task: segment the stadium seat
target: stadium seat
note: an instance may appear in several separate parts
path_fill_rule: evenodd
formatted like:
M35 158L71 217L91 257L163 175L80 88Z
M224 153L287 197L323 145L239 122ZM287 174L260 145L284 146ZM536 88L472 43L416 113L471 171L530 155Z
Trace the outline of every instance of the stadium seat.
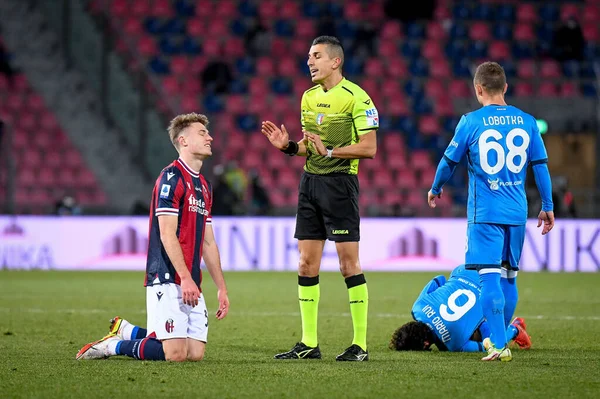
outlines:
M517 82L514 86L514 95L518 97L525 97L532 96L533 94L533 87L531 83L527 82Z
M571 3L566 3L561 5L560 12L560 19L563 21L573 18L579 21L580 20L579 15L579 9L578 5Z
M126 0L113 0L110 7L111 13L111 15L117 18L123 18L127 16L128 12L128 5Z
M301 17L301 14L298 2L286 0L288 1L283 1L280 5L279 14L281 18L298 21ZM311 32L310 35L303 37L313 37L315 32ZM298 35L298 30L296 32ZM305 34L307 33L305 30Z
M586 22L583 26L582 30L583 34L585 40L589 42L598 43L600 42L600 30L598 27L598 21L594 22Z
M517 76L522 79L529 79L534 78L537 74L536 65L534 61L530 60L523 60L517 64Z
M447 33L440 22L436 21L432 21L427 23L426 34L427 39L441 41L446 39Z
M545 60L541 62L540 69L540 76L543 78L557 78L561 76L561 72L560 65L557 61L551 60Z
M379 39L383 41L390 41L395 42L401 38L403 34L400 23L394 20L388 20L382 25L379 35Z
M452 97L468 98L472 96L472 93L470 88L464 80L455 80L449 83L448 91Z
M469 32L469 36L471 40L478 41L489 41L491 36L488 23L482 22L476 22L471 25Z
M439 135L441 132L441 128L437 117L432 115L425 115L420 117L419 124L419 130L422 134L427 135Z
M585 4L583 9L582 16L582 20L583 24L597 24L600 19L600 5L592 3L593 4Z
M398 78L406 78L408 71L408 69L402 58L396 55L395 55L387 59L387 76L393 79Z
M516 24L514 27L514 31L513 36L516 41L520 41L533 42L535 39L535 34L532 25L528 24Z
M547 81L542 81L544 82L541 82L538 88L538 95L544 97L554 97L558 96L558 89L555 83Z
M563 97L577 97L581 95L579 88L574 82L573 82L568 81L561 84L560 89L560 96Z
M430 156L428 152L424 150L419 150L417 151L413 151L411 155L411 166L415 169L419 170L420 169L425 169L431 167L431 161Z
M377 188L389 188L394 186L392 175L389 169L380 169L374 176L372 180L373 186Z
M414 188L418 186L417 178L414 172L411 168L404 168L406 169L401 169L397 172L395 181L394 182L394 187L401 189L405 189L414 190Z
M490 58L500 62L510 57L510 52L508 44L506 42L498 41L494 41L489 44L488 54Z
M143 18L150 15L150 3L146 0L131 0L131 6L130 11L128 11L133 18Z
M436 62L444 58L444 53L441 44L439 40L431 39L425 41L422 46L421 51L422 56L429 60L431 66L431 62Z
M517 4L517 11L516 16L517 22L516 26L520 25L533 24L537 22L538 18L538 14L534 4L522 2L522 3Z
M446 59L438 59L430 63L430 70L429 70L431 78L446 79L450 79L451 75L451 71L448 63Z

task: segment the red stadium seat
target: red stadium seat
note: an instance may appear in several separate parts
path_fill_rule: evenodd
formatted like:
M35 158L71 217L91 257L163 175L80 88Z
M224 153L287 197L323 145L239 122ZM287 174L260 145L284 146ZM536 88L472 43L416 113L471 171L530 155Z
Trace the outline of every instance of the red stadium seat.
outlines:
M393 116L409 115L410 111L407 103L401 92L398 92L397 95L389 97L385 100L381 108L386 110L387 113Z
M163 78L162 83L162 89L164 92L164 94L170 97L177 96L179 96L180 92L180 87L179 82L177 78L173 76L167 76Z
M364 14L362 4L354 1L348 1L344 3L343 11L344 13L344 18L350 21L357 21L362 19Z
M445 39L447 35L446 31L443 27L441 23L436 20L437 21L434 21L428 22L427 26L426 35L427 39L440 41Z
M251 78L248 86L249 94L255 98L259 98L268 94L270 90L268 85L266 81L262 78L258 77L253 77L255 78Z
M266 21L276 19L279 17L279 11L277 6L277 2L272 0L264 0L259 3L258 7L258 11L260 18Z
M46 187L51 188L56 185L57 180L56 175L54 172L54 170L47 167L42 167L44 168L40 168L38 176L38 182L41 187Z
M172 17L174 13L171 4L169 0L154 0L152 9L151 10L151 14L155 16L162 17Z
M137 44L139 53L144 57L150 58L158 53L156 44L155 40L151 37L147 36L142 36Z
M533 88L530 82L517 82L515 85L514 91L514 95L517 97L525 97L532 96L533 94Z
M250 101L249 100L247 111L249 113L256 114L262 118L266 118L270 112L271 109L266 97L262 98L256 98Z
M143 31L140 20L138 18L132 17L126 20L123 26L124 32L127 36L136 38L142 35Z
M439 135L441 132L441 128L437 117L432 115L425 115L420 118L419 123L419 131L424 135Z
M405 168L398 171L396 175L396 178L394 183L394 187L401 189L408 189L412 190L416 187L418 183L414 171L410 168Z
M204 21L211 18L215 13L217 7L215 7L216 3L209 1L198 1L195 8L195 15L200 18L200 20Z
M222 51L222 46L217 38L205 38L202 43L203 53L204 56L210 58L216 58L220 56Z
M279 96L272 100L268 108L277 115L284 115L289 112L293 112L297 111L292 104L290 100L289 96Z
M425 150L414 150L411 155L411 166L416 169L425 169L431 167L431 163L430 154Z
M286 167L288 168L283 168L278 170L277 177L277 182L278 186L286 188L292 188L297 186L301 172L290 167ZM276 155L282 155L281 153Z
M537 70L535 62L531 60L523 60L518 63L517 68L517 75L519 78L526 79L530 79L535 77L537 73Z
M539 96L548 97L555 97L559 94L557 86L553 82L543 81L545 82L541 82L538 88L538 94Z
M123 18L127 15L129 11L128 9L128 5L126 0L113 0L110 8L111 16L114 17L119 18Z
M186 32L192 37L201 37L206 34L206 24L201 20L196 18L192 18L187 21Z
M242 38L230 36L225 40L224 49L224 53L225 57L230 59L233 58L241 58L246 54L246 50L245 45Z
M188 58L189 75L196 77L201 73L203 72L208 62L208 61L207 57L201 56L193 56Z
M517 26L521 24L534 24L538 19L538 14L534 4L530 3L518 3L517 6L517 11L516 16L517 22Z
M388 149L386 149L387 153L386 160L386 167L392 170L401 170L407 168L407 160L406 156L402 153L398 152L396 153L392 152Z
M314 24L313 20L303 18L296 21L295 26L296 37L301 38L305 40L310 40L308 39L314 38L316 30ZM284 7L286 6L281 6ZM284 18L286 17L281 17Z
M395 132L388 132L385 136L384 134L382 141L386 150L386 151L390 151L393 153L404 153L405 148L405 144L404 140L399 133Z
M59 127L58 122L53 114L46 112L41 115L40 122L40 127L45 130L53 130L58 128Z
M569 81L567 81L562 84L560 88L560 96L563 97L576 97L581 95L578 85L576 83Z
M598 21L594 22L587 22L584 24L582 29L583 35L586 41L597 43L600 42L600 31L598 27Z
M437 99L438 98L447 95L447 92L445 87L441 80L433 79L429 79L425 84L425 95L429 98Z
M399 22L395 20L388 20L384 22L379 34L379 39L383 41L389 41L396 42L403 37L401 26Z
M183 56L176 56L172 58L170 68L172 74L177 77L180 76L186 75L189 71L189 65L187 57Z
M421 54L431 62L435 60L436 61L445 58L440 41L435 39L431 39L425 41L422 46Z
M533 42L536 37L534 32L533 25L527 24L517 24L514 26L514 30L513 34L514 40L518 41Z
M591 24L597 24L600 19L600 5L596 4L586 4L583 9L582 16L582 20L584 24L590 23Z
M59 151L55 150L54 151L50 151L46 153L45 152L44 161L44 165L50 168L57 168L61 166L63 162L61 153Z
M374 187L381 188L389 189L389 188L394 186L392 175L389 169L380 169L373 177L372 182Z
M408 70L406 65L403 59L396 54L390 57L387 61L387 76L393 79L400 78L405 79L408 75Z
M367 76L380 77L385 75L385 71L383 61L379 58L368 58L365 63L364 74Z
M395 41L379 40L378 50L378 54L383 57L386 58L398 57L399 55L398 47Z
M288 202L287 195L281 188L275 187L273 189L269 191L270 200L275 207L281 207L286 206Z
M45 105L44 100L40 95L36 94L31 94L28 99L27 103L28 103L29 107L32 111L39 112L45 109Z
M560 65L557 61L551 60L543 60L540 66L540 76L543 78L558 78L562 76Z
M396 97L402 95L403 92L400 81L396 80L390 80L381 86L380 90L380 94L382 94L384 98L388 99Z
M131 9L129 12L132 17L136 18L141 19L149 15L150 15L150 2L146 0L131 0Z
M229 19L217 18L213 18L207 26L207 31L208 37L219 38L224 37L228 35L228 23Z
M297 67L297 62L292 58L287 57L280 60L276 63L276 67L277 75L285 77L295 78L298 74Z
M440 97L434 102L434 106L435 114L439 116L452 116L456 114L454 110L452 99L448 94L444 96Z
M424 169L420 171L420 175L418 180L419 182L419 187L424 188L430 188L434 180L436 172L436 169L432 168L427 168L429 169Z
M497 61L501 61L510 58L510 51L509 47L507 43L502 41L494 41L489 45L488 52L489 58Z
M17 121L17 126L22 129L26 131L32 132L38 129L38 119L35 114L29 113L23 113L23 115L22 113ZM39 141L39 138L36 137L36 141Z
M471 88L466 81L462 80L455 80L450 82L448 89L449 95L453 97L468 98L472 96Z
M385 206L391 206L398 205L404 202L404 197L402 193L396 190L387 190L383 191L383 196L381 200L381 204Z
M450 79L452 75L448 62L446 59L441 58L429 63L429 68L430 76L434 78L443 79Z
M471 40L478 41L488 41L491 36L489 26L489 24L485 22L476 22L471 25L469 33Z
M29 83L25 75L21 73L19 73L13 77L13 85L16 92L22 92L26 91L30 89Z
M442 4L438 4L435 9L434 12L434 20L439 21L449 20L451 19L451 15L450 11L447 6L448 5Z
M296 1L283 1L280 7L279 12L279 16L283 19L295 20L297 22L301 20L301 14L300 10L299 5ZM303 31L304 36L300 35L300 37L314 37L314 31L307 35L307 31ZM296 28L296 34L299 35L298 26Z
M5 106L9 112L14 113L18 113L23 106L24 104L24 97L22 94L13 92L8 95L5 102Z
M567 4L562 4L560 12L560 19L564 21L568 19L573 18L577 20L580 20L579 15L579 8L576 4L570 3L565 3Z
M270 57L265 56L257 59L256 62L256 75L264 77L269 78L273 76L275 71L274 60Z
M271 55L275 57L279 57L283 58L284 57L289 56L288 51L289 46L287 40L280 38L276 37L271 40ZM306 53L308 53L308 49L307 48Z

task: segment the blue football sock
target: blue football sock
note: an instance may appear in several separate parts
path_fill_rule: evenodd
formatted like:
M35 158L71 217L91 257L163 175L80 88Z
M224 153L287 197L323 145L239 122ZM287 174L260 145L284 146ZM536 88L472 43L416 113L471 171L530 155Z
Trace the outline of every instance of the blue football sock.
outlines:
M130 338L134 340L137 339L142 339L146 337L147 335L147 329L136 326L135 326L132 332L132 338Z
M514 326L511 324L510 324L507 329L506 332L507 341L511 341L511 340L515 339L518 334L518 329Z
M165 360L165 356L162 344L162 342L152 338L143 338L145 339L127 340L121 341L117 344L116 351L116 355L125 355L140 360Z
M479 330L482 337L482 340L486 338L489 338L491 334L489 326L487 322L485 321L483 321L479 327Z
M517 271L510 271L506 272L506 278L505 276L505 272L503 269L502 277L500 282L505 299L504 314L505 325L507 329L511 322L514 315L518 300L518 292L517 288L516 279Z
M479 271L481 286L481 292L480 297L484 316L487 321L491 333L490 338L493 345L499 349L505 347L507 343L506 336L506 328L504 322L504 310L505 302L503 293L500 284L501 275L499 269L486 268Z

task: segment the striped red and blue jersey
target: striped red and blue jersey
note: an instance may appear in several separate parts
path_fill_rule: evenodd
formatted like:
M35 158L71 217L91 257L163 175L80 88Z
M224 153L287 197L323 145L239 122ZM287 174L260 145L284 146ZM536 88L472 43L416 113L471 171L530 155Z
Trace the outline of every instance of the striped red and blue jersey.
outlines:
M194 281L200 287L202 278L201 267L202 250L206 224L211 224L212 192L212 187L202 175L192 170L182 159L178 159L162 170L154 186L150 211L149 242L146 268L145 287L156 283L174 283L179 285L181 280L167 254L160 237L160 231L158 217L162 215L168 215L177 216L178 220L176 233L179 240L187 267Z

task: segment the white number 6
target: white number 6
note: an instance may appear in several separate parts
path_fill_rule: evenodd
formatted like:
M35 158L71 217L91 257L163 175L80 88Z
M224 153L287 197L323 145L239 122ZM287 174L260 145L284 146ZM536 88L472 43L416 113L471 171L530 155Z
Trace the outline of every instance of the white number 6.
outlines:
M527 149L530 142L530 138L526 131L520 128L515 128L510 131L506 137L506 145L509 151L505 155L505 150L498 141L504 137L498 130L492 129L485 130L480 136L478 141L481 167L486 174L492 175L501 171L506 164L507 168L514 173L519 173L526 164L527 158ZM488 156L489 151L495 151L497 155L497 161L495 165L489 165ZM523 141L520 145L515 145L515 137L521 137ZM515 164L515 158L519 156L519 163ZM488 141L491 137L493 140Z

